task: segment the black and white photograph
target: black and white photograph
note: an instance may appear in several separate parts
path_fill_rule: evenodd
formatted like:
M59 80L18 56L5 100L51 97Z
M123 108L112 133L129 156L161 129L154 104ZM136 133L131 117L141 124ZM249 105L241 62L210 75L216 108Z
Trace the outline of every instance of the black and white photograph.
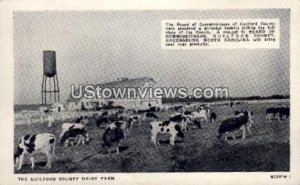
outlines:
M15 174L40 173L80 173L177 172L290 172L290 9L239 9L223 10L148 10L92 11L14 11L13 16L14 91L14 164Z
M0 183L15 185L24 184L156 184L188 185L197 184L299 184L300 148L300 103L299 69L300 8L298 0L289 0L284 3L275 0L231 1L197 1L191 0L175 1L163 0L159 2L129 0L124 3L103 0L77 1L18 1L2 0L0 4L0 46L1 50L0 85Z

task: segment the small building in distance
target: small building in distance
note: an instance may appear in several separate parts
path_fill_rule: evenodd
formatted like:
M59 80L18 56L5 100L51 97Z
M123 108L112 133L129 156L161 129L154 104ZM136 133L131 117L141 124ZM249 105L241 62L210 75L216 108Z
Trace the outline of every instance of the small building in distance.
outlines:
M53 104L52 104L49 110L52 112L57 112L55 113L59 112L62 112L67 110L67 105L61 102L57 102Z
M67 101L68 103L68 110L84 110L95 109L96 107L100 107L110 105L123 107L127 109L136 109L141 110L146 109L153 106L157 107L161 107L162 103L162 99L159 99L154 97L150 98L149 92L148 90L144 99L139 94L139 92L136 92L136 97L134 97L132 92L126 91L125 98L120 98L112 96L111 98L103 99L105 98L96 99L98 98L92 99L88 99L84 97L77 99L75 99L70 95ZM152 87L153 89L156 87L157 83L153 78L149 77L144 77L140 78L136 78L132 79L126 78L119 78L115 81L104 83L96 84L103 89L104 88L117 89L117 88L121 89L128 88L134 89L142 92L147 88ZM80 89L76 89L75 92L77 95Z

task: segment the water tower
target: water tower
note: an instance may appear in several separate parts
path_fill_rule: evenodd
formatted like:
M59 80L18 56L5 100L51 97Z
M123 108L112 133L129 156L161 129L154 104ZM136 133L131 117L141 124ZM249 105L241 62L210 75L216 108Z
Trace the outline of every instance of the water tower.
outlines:
M56 53L55 51L47 50L48 51L43 51L43 73L42 92L42 105L47 105L47 98L49 101L49 103L53 103L53 101L55 102L60 101L59 94L59 87L57 74L56 67Z

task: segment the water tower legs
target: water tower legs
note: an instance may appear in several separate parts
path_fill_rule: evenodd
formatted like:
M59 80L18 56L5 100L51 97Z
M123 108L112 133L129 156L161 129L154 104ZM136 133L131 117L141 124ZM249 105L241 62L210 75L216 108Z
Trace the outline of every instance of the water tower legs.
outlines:
M42 105L47 105L49 103L53 103L52 100L52 95L54 95L54 102L60 101L60 99L59 92L60 92L59 88L57 75L56 75L53 77L48 77L44 75L43 74L42 91ZM48 97L50 98L49 102L47 102ZM47 82L48 80L49 84L47 86ZM53 81L53 83L50 82Z

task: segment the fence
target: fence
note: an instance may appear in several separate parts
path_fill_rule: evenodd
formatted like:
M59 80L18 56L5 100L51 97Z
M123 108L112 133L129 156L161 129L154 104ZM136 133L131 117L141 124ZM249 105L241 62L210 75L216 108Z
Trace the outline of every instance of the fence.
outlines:
M49 125L55 121L63 121L67 119L73 119L77 118L81 116L91 116L97 113L99 113L99 111L67 111L56 113L52 112L50 113L45 113L38 111L21 111L23 112L16 113L14 118L15 122L15 124L27 124L29 125L38 123L42 124L46 121L47 122L48 120L49 124Z

